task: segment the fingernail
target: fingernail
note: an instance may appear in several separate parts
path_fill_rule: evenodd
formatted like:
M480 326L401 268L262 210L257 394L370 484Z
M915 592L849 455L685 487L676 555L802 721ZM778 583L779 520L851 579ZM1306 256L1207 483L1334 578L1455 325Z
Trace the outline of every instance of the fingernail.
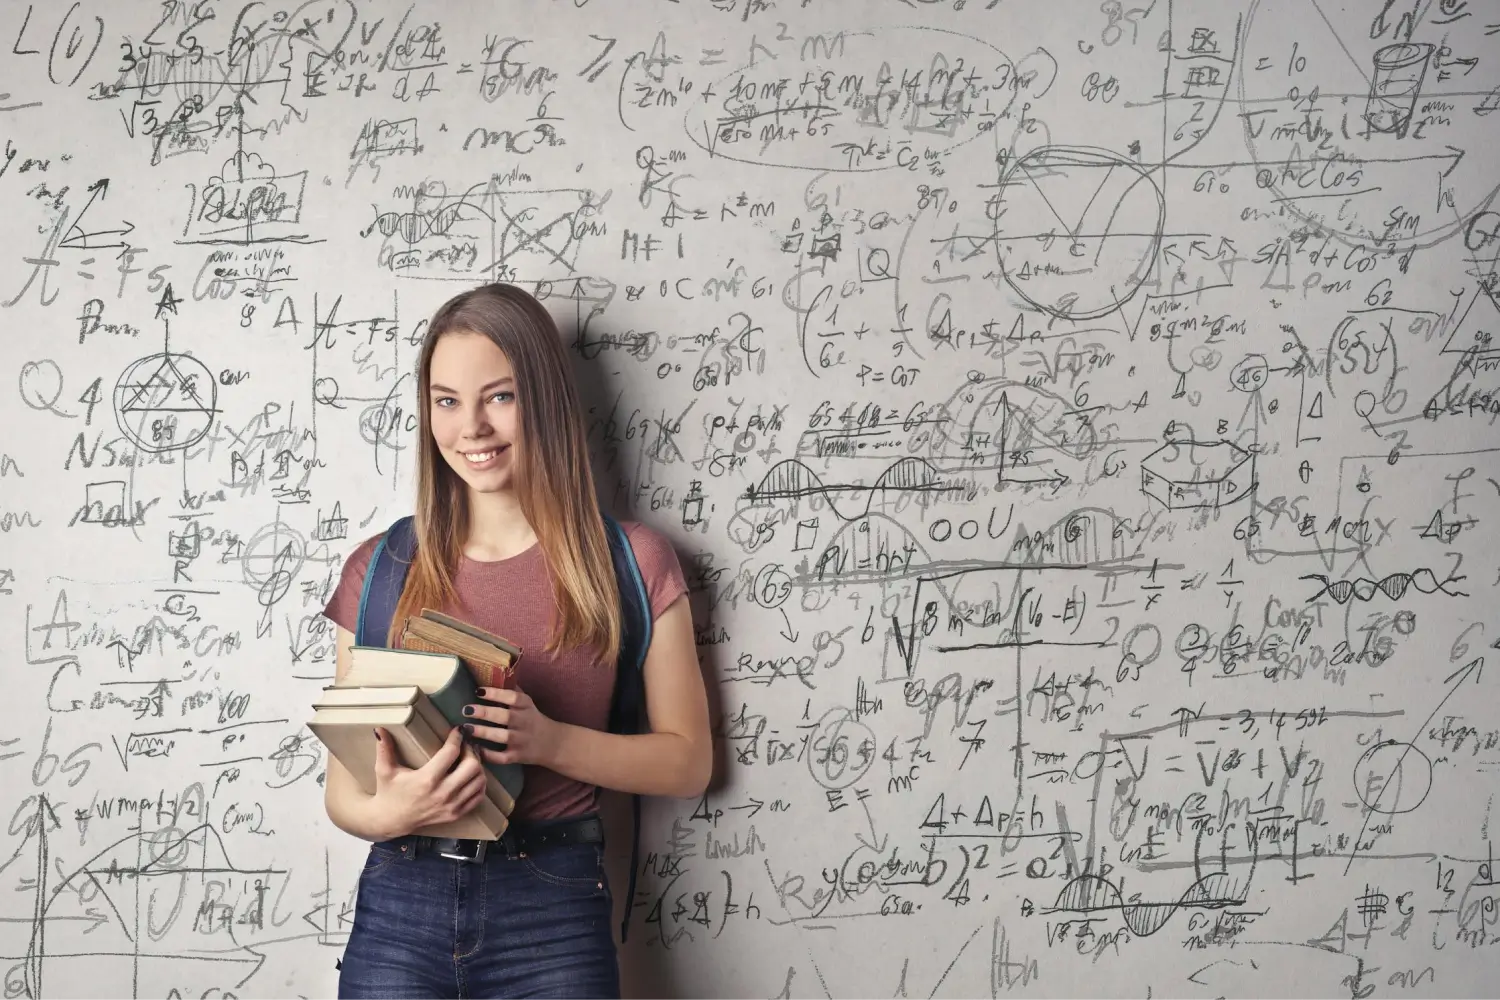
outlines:
M475 707L472 705L465 705L462 709L462 714L466 716L473 716L475 713Z
M477 688L477 695L481 698L488 699L491 694L491 690L488 688Z
M372 730L378 743L381 739L380 731L377 728L376 730Z
M471 724L466 724L461 727L464 735L469 738L473 738L474 734L474 728Z

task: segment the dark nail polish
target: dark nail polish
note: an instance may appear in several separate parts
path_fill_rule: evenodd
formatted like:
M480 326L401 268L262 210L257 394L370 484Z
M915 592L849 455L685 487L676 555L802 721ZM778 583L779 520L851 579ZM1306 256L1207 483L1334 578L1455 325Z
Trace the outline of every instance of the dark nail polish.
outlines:
M474 727L470 724L466 724L461 727L464 737L473 738L474 734Z
M464 716L473 716L475 713L475 706L471 705L466 705L461 709Z
M375 737L378 743L381 739L379 729L373 731Z

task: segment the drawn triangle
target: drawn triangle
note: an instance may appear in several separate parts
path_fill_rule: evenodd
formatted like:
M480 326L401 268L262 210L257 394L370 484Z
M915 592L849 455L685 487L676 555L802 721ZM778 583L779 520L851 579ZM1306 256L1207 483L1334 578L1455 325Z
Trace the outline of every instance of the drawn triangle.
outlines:
M1493 295L1486 295L1482 287L1476 287L1474 295L1470 300L1462 315L1454 322L1453 328L1440 353L1445 354L1463 354L1467 348L1457 345L1458 337L1474 306L1481 297L1485 298L1496 312L1500 314L1500 304ZM1483 331L1477 331L1471 335L1470 347L1484 342L1482 336ZM1492 356L1495 350L1493 346L1487 349L1480 348L1480 356Z
M1328 932L1320 938L1307 941L1306 945L1341 954L1345 953L1348 931L1348 910L1346 906L1341 916L1330 928ZM1333 942L1337 942L1337 947L1333 946Z

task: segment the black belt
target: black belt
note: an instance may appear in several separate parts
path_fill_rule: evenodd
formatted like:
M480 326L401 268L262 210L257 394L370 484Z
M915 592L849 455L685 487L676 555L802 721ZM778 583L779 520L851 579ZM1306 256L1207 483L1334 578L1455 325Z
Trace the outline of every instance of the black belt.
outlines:
M385 843L405 853L434 853L441 857L465 863L478 863L484 860L491 844L502 846L508 853L522 855L547 847L600 843L604 841L604 824L596 814L558 821L518 822L510 824L497 841L408 835Z

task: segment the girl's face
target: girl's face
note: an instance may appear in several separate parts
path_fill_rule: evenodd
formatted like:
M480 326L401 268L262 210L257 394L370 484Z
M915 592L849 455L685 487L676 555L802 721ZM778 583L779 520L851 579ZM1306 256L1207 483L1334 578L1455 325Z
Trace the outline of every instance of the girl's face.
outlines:
M512 487L519 433L519 424L513 370L505 354L486 336L468 331L441 335L434 348L429 369L429 395L430 423L434 440L446 461L475 493L501 492Z

